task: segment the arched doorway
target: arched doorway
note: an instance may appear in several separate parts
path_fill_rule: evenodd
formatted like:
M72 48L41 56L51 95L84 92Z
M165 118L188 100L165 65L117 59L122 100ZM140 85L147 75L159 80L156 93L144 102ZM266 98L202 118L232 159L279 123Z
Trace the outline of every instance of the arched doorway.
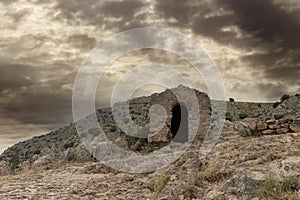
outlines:
M172 112L171 129L172 137L174 142L176 142L183 143L188 142L188 110L185 105L180 104L178 104L172 108Z

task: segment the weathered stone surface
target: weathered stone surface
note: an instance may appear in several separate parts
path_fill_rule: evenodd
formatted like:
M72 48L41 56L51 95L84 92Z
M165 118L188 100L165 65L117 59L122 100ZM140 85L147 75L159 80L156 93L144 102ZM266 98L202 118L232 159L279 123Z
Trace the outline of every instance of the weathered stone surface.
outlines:
M300 124L292 124L288 127L294 132L295 132L299 133L300 131Z
M283 134L288 132L290 130L286 128L279 128L281 129L276 129L276 133L279 134Z
M9 164L5 161L0 161L0 176L8 175L10 173L10 169Z
M268 127L267 123L259 122L257 124L257 130L264 130L268 128Z
M282 127L278 124L271 124L273 125L268 125L268 128L273 129L273 130L281 128Z
M277 121L275 120L268 120L265 122L269 125L274 124L276 124Z
M250 136L251 134L250 127L249 129L248 125L242 122L238 122L234 124L234 128L236 132L237 131L242 137Z
M256 130L257 126L257 124L255 123L251 123L250 122L249 127L251 130Z
M265 130L261 132L263 133L261 134L266 135L271 135L275 133L275 130Z

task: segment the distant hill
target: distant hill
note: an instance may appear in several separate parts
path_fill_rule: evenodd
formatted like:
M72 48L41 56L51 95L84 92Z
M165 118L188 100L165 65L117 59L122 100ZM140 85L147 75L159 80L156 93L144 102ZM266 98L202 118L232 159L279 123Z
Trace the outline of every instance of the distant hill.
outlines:
M227 102L227 110L224 128L216 145L205 159L199 159L199 151L207 132L208 124L205 120L210 118L211 105L204 103L206 106L203 112L204 117L194 141L184 154L170 165L163 168L147 174L129 174L112 169L100 163L87 151L80 138L73 123L44 135L36 137L14 145L3 152L0 157L0 173L3 177L0 181L0 199L19 199L23 198L36 199L180 199L254 199L300 199L300 193L300 131L297 131L300 126L300 95L286 97L277 103L263 103ZM163 142L150 142L145 138L138 138L125 134L117 125L113 117L111 108L99 108L96 113L97 119L107 137L120 148L126 150L144 154L157 151L169 143ZM130 118L141 127L149 123L149 111L151 104L151 96L136 98L129 101ZM98 131L92 128L86 131L93 137L97 137ZM205 99L206 94L195 91ZM158 96L164 93L154 94Z

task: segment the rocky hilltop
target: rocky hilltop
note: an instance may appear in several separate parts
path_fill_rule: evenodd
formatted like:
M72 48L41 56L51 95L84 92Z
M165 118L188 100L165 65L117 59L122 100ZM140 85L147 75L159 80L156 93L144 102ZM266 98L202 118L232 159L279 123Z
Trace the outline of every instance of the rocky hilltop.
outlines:
M300 199L300 95L290 96L284 95L279 102L267 103L226 102L227 108L225 123L220 137L211 152L203 159L199 159L199 150L206 138L213 103L206 94L193 90L197 95L201 109L201 123L196 128L197 134L185 152L169 165L149 173L137 174L121 172L100 163L87 151L78 134L74 123L46 134L17 144L6 150L0 157L0 199L181 199ZM140 154L147 154L167 147L171 138L176 136L172 134L172 125L174 116L173 109L178 104L172 95L172 91L184 90L188 92L192 89L180 87L146 97L135 98L129 101L129 116L124 117L124 122L132 120L141 127L146 127L150 119L150 106L159 103L166 107L170 119L166 122L165 127L158 137L139 138L132 135L128 135L117 125L112 114L112 108L104 108L98 109L95 115L105 134L112 142L122 149ZM86 130L92 139L97 137L99 133L94 127ZM146 128L139 129L142 134L149 134L150 130Z

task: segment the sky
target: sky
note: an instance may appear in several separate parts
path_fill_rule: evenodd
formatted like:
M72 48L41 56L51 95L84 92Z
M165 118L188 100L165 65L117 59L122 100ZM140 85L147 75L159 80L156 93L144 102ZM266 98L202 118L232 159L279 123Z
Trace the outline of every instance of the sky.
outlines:
M131 29L151 26L167 28L180 32L198 42L206 51L218 68L223 80L227 98L232 97L239 101L264 102L276 101L285 93L292 94L300 92L300 0L294 0L120 0L116 1L106 0L0 0L0 120L0 152L17 142L39 134L45 133L72 122L72 91L75 78L79 68L92 50L104 39L117 33ZM149 49L130 52L116 60L105 73L98 85L96 99L96 105L100 107L109 105L110 96L116 82L129 70L141 64L158 63L170 65L180 72L197 89L206 91L206 87L201 77L195 75L193 67L183 59L171 53L160 50ZM165 89L157 85L149 85L136 90L135 96L146 95ZM168 75L162 71L160 76Z

